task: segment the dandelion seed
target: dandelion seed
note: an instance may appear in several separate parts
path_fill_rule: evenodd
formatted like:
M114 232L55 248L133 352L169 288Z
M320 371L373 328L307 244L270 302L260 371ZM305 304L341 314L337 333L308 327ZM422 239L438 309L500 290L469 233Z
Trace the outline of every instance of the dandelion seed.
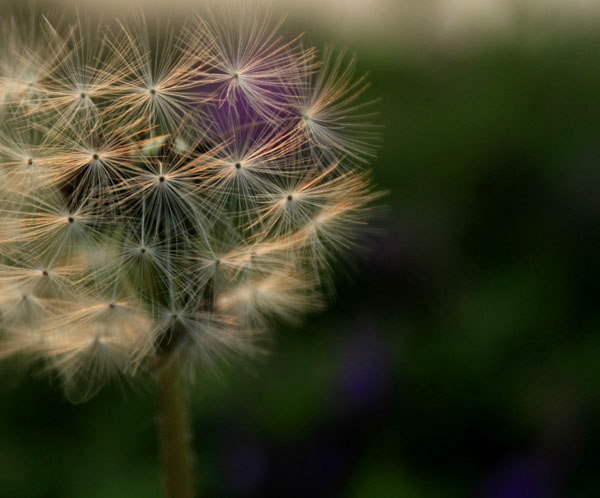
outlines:
M369 121L376 115L370 110L372 102L360 102L359 99L369 86L365 76L354 79L355 69L355 57L347 58L345 51L336 51L330 47L325 47L322 63L315 71L307 70L303 71L304 83L295 89L294 101L299 119L298 130L306 139L309 145L309 151L317 161L331 162L343 157L352 162L364 163L374 155L378 134L378 127Z

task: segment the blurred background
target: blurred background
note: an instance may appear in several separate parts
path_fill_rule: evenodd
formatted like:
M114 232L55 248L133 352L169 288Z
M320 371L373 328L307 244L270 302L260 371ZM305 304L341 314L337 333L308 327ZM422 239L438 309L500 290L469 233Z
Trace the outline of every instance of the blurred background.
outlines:
M301 327L280 327L274 333L271 356L264 361L197 377L192 396L197 470L203 497L245 497L442 498L453 497L515 498L600 496L597 456L600 452L600 271L600 241L600 2L593 0L300 0L272 4L275 13L289 13L285 28L291 34L305 32L306 39L319 46L331 41L357 54L361 71L368 71L372 82L368 98L378 98L384 144L372 166L376 183L388 192L386 214L364 257L341 264L335 301L326 312L309 317ZM161 497L155 422L155 397L151 385L133 389L115 384L84 405L74 406L65 401L58 386L5 363L0 366L0 496L42 498ZM179 20L189 15L193 1L141 2L144 9ZM124 15L117 0L77 3L78 11L106 16ZM28 4L39 12L55 9L73 15L73 2L37 2ZM3 2L0 15L8 15L18 2Z

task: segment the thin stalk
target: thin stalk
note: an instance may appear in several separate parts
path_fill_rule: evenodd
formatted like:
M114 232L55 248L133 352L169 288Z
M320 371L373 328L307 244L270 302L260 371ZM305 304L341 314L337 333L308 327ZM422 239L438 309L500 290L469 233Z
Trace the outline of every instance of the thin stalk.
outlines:
M166 487L167 498L194 498L195 494L194 469L194 459L191 444L191 430L187 384L178 358L168 357L158 365L157 386L159 405L159 425L160 443L162 454L162 469Z

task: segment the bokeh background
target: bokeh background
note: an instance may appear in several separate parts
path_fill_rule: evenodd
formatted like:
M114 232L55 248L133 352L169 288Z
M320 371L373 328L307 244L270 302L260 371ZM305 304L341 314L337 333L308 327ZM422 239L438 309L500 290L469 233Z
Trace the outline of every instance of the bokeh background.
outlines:
M527 498L600 496L598 465L600 450L600 195L600 3L593 0L311 0L271 3L275 12L290 12L285 29L321 46L331 41L358 54L360 71L369 71L372 86L367 97L378 98L384 144L373 164L375 182L388 192L386 213L362 258L340 262L336 299L327 311L309 317L301 327L279 327L274 334L271 357L261 362L197 376L192 394L194 438L202 497L410 498L449 497ZM113 385L86 404L73 406L64 399L58 386L10 364L0 365L0 498L161 497L155 426L155 399L151 384L135 388ZM144 3L142 8L160 17L168 13L177 23L200 3L177 0ZM79 2L79 13L120 15L123 1ZM73 16L74 5L36 1L28 5L39 12L55 8ZM10 14L17 2L0 2L1 16Z

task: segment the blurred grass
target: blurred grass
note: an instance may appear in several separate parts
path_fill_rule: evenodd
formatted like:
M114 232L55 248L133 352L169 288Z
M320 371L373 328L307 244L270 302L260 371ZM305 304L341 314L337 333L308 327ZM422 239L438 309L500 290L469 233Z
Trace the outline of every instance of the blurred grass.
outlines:
M203 497L294 496L365 498L479 496L600 496L595 457L600 447L600 316L597 304L599 282L600 186L600 38L588 35L529 43L520 37L482 47L468 54L419 52L403 58L395 54L359 53L361 68L370 70L371 96L379 96L384 145L373 167L377 184L390 192L384 234L374 238L370 252L359 263L349 263L351 277L339 277L337 300L328 312L309 318L304 326L277 329L270 359L246 368L225 369L221 377L198 375L193 394L195 443ZM73 406L64 401L58 388L6 365L0 365L0 497L161 497L154 426L154 401L151 386L133 391L113 386L85 405Z

